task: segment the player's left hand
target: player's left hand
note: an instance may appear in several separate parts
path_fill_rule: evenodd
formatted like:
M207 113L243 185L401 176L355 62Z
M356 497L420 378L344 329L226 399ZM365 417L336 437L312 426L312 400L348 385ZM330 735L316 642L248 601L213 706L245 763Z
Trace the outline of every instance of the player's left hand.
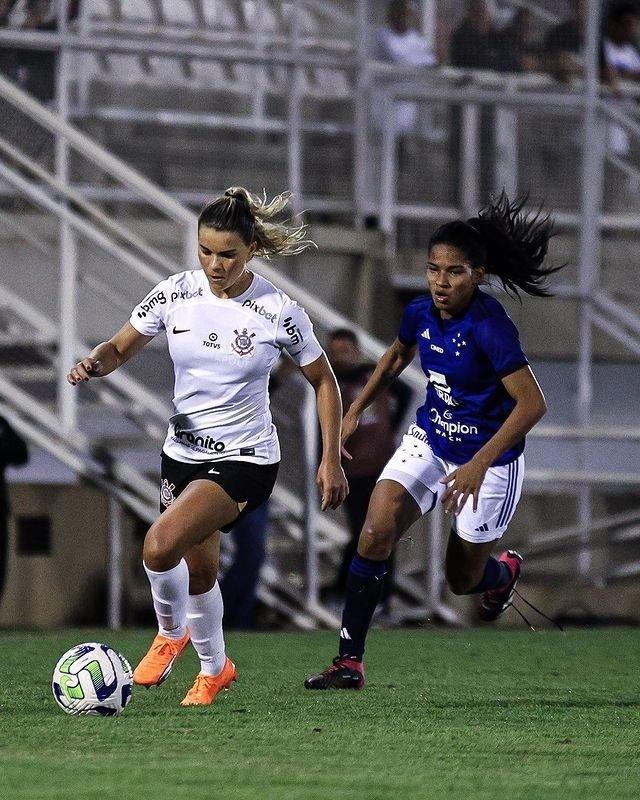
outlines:
M446 512L458 515L462 510L469 496L473 495L473 512L477 511L479 492L487 470L485 465L471 458L470 461L456 469L448 475L440 479L440 482L449 485L441 500Z
M324 511L328 508L337 509L345 499L349 492L348 483L343 470L339 463L328 463L323 460L318 470L316 482L319 487L321 495L321 510Z

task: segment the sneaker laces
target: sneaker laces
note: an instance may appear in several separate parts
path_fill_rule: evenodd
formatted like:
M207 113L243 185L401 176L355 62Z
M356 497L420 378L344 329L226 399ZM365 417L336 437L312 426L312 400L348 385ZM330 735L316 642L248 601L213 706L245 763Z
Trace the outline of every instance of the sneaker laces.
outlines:
M539 609L529 601L516 589L514 589L514 594L531 609L554 625L562 632L564 632L563 626L555 620ZM512 606L515 610L528 626L531 630L535 632L535 628L519 608L512 602Z
M163 655L168 649L171 653L175 648L174 642L169 641L163 641L165 642L160 642L152 647L154 654ZM177 642L180 640L176 640L176 644Z

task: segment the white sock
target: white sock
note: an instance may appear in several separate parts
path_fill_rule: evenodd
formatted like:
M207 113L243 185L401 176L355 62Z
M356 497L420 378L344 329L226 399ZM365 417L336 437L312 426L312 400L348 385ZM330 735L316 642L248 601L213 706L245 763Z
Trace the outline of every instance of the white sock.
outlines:
M176 567L162 572L151 571L145 564L144 567L150 582L154 608L157 617L160 634L169 638L182 638L186 632L186 623L189 582L189 575L187 563L183 558Z
M187 606L187 623L190 631L191 641L200 659L202 673L208 675L218 675L223 669L225 662L225 648L222 625L223 613L223 601L219 585L217 581L211 589L202 595L189 595Z

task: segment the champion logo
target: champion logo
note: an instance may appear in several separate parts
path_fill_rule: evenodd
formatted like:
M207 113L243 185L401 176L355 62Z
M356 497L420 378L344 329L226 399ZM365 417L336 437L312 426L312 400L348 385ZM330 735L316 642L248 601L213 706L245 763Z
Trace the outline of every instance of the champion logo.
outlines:
M351 640L351 637L346 627L343 627L340 632L340 638L346 640Z
M430 333L428 328L424 330L421 335L422 337L428 340L430 340Z

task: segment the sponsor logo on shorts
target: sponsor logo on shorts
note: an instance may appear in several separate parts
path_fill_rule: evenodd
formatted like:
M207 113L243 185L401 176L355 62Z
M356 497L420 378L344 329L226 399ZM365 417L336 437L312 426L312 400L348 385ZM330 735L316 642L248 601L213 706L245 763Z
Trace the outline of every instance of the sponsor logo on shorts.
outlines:
M445 411L442 416L436 408L431 408L429 414L430 421L436 426L436 433L449 439L449 441L462 442L461 436L473 435L472 436L478 435L478 429L476 426L463 423L445 418L447 414L451 417L451 412Z
M221 345L218 341L218 334L215 332L211 332L208 337L208 338L203 340L202 345L203 346L208 348L217 349L217 350L221 349Z
M162 480L161 486L160 493L161 504L166 508L170 506L176 498L173 493L175 488L175 484L170 483L166 478Z
M289 337L292 345L296 345L303 342L303 336L298 326L293 322L290 316L283 321L284 328L286 333Z
M184 431L178 423L174 423L174 429L173 440L179 443L184 444L196 450L209 453L213 452L220 453L225 450L225 443L214 439L210 436L195 435L190 432Z
M237 355L242 357L247 356L251 356L255 350L255 345L251 340L256 336L255 332L249 333L247 328L243 328L241 332L234 330L236 338L231 345L232 349Z
M428 437L426 432L416 425L412 425L408 431L408 435L409 435L421 441L428 443Z
M273 312L269 312L266 310L264 305L258 305L254 300L248 299L242 303L242 307L247 308L266 320L272 322L276 322L276 314Z

